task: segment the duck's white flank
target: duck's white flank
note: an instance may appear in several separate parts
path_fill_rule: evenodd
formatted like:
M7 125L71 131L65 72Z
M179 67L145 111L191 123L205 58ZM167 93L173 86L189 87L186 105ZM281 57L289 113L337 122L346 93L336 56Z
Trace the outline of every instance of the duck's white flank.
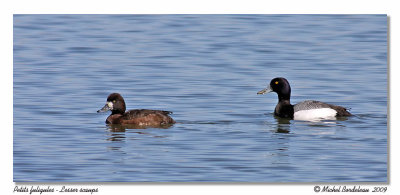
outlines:
M329 108L318 108L320 109L301 110L294 113L294 120L302 120L306 121L319 120L323 119L334 120L337 112L336 110Z

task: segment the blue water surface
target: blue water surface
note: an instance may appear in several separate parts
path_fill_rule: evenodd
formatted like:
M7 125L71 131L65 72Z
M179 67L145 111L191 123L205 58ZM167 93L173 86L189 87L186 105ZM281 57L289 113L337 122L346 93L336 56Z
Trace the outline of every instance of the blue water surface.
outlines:
M182 182L387 182L387 131L387 15L14 15L13 120L14 151L13 156L15 182ZM276 94L256 95L273 77L287 77L292 87L292 103L313 99L350 108L354 116L338 120L313 122L277 119L272 114L278 98ZM114 92L122 93L128 109L142 108L174 111L172 116L178 123L165 129L150 128L146 129L116 128L105 125L106 114L96 113L104 104L108 95Z

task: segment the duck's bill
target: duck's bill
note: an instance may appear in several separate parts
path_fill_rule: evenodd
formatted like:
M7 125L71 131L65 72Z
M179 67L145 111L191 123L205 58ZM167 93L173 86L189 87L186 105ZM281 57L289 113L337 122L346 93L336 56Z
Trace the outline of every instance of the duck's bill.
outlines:
M268 87L256 93L259 94L265 94L273 91L272 90L269 85Z
M113 106L111 102L107 102L104 106L104 107L97 111L98 113L101 112L105 112L111 110L112 110L112 106Z

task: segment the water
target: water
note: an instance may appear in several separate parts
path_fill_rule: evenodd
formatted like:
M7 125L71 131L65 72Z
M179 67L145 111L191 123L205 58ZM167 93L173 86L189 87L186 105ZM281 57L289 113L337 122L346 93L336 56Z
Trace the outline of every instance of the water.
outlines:
M14 166L14 182L32 181L39 182L57 181L64 182L128 182L139 181L174 182L387 182L387 19L386 15L14 15L14 74L13 78ZM292 103L313 99L351 108L354 116L340 120L314 122L281 120L272 116L277 100L277 94L255 95L273 78L278 76L288 78L292 88ZM167 129L134 129L108 127L104 122L108 114L95 113L105 104L108 93L121 92L129 109L141 108L170 110L178 123Z

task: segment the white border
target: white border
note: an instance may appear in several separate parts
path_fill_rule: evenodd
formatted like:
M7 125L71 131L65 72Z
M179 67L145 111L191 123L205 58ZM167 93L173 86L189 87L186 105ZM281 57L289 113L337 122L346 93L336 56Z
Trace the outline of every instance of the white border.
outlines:
M62 13L81 14L85 13L100 14L131 14L156 13L165 14L178 13L182 14L195 13L203 13L208 14L215 13L234 14L241 13L264 14L365 14L388 14L390 18L390 75L391 90L390 94L391 104L390 112L391 116L390 139L391 146L390 155L390 178L389 190L384 194L399 194L399 181L397 164L399 166L398 154L399 142L397 140L400 129L397 120L400 97L396 88L400 78L397 74L399 67L399 53L398 44L400 12L395 0L382 0L378 1L364 0L336 0L332 1L314 0L281 0L277 1L255 0L238 1L230 0L205 0L201 1L179 0L152 0L128 1L115 0L111 1L99 0L64 0L60 1L52 0L16 0L7 2L3 1L0 10L1 18L1 72L1 102L3 102L1 116L1 121L5 128L2 128L1 151L1 184L0 188L1 194L25 194L12 192L15 185L12 181L13 174L12 165L12 128L12 82L12 50L13 44L12 40L13 14L53 14ZM195 184L136 184L114 185L110 184L102 185L93 184L88 186L99 186L100 192L95 194L142 194L229 194L233 195L240 194L314 194L312 185L282 185L260 184L239 185L207 184L203 185Z

